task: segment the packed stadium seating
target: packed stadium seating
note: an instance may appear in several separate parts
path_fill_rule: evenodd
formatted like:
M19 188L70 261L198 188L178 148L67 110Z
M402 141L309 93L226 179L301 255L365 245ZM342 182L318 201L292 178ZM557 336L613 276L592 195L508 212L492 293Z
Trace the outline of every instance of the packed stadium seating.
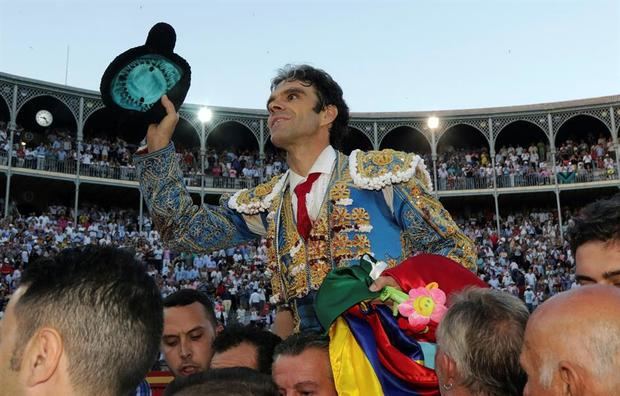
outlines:
M77 228L72 222L72 209L64 206L53 206L40 213L25 214L12 218L12 223L2 225L0 232L0 254L4 257L0 267L0 301L18 286L23 268L38 257L53 254L65 248L88 244L109 245L133 249L137 257L147 265L151 274L156 278L164 296L182 288L203 289L213 297L222 320L229 320L225 307L231 308L230 319L244 321L266 321L269 313L267 307L271 292L265 268L267 258L265 240L259 240L246 244L204 254L188 252L173 252L164 247L148 216L143 218L142 231L138 231L139 218L135 210L105 210L95 207L81 208ZM566 242L561 239L557 219L552 211L533 210L509 214L502 220L501 233L496 232L494 219L479 215L457 220L464 231L477 244L479 275L491 285L523 297L527 285L531 286L535 296L534 305L556 293L574 285L573 256ZM256 290L262 302L257 308L249 304L250 295ZM231 300L230 305L224 304L223 300Z
M18 125L14 139L18 143L15 151L12 166L17 167L72 174L76 174L78 153L80 162L80 173L85 176L102 177L123 180L135 180L135 174L130 155L132 148L122 139L93 138L81 142L80 149L68 130L55 129L35 140L39 143L21 141L22 136L30 136L34 134ZM227 150L218 152L211 150L206 153L204 174L211 182L212 186L234 188L254 185L281 173L287 169L286 164L281 155L273 154L266 156L261 160L258 152L246 150L242 151ZM177 148L178 157L188 186L201 186L201 162L199 149ZM6 124L0 121L0 163L7 164L9 145Z

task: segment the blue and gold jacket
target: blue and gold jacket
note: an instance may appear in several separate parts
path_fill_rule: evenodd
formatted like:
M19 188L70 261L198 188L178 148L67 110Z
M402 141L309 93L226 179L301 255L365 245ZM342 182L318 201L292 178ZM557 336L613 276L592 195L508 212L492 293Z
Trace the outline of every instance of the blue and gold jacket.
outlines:
M273 302L288 302L294 306L301 300L308 306L327 273L334 268L356 264L362 255L368 253L392 266L409 257L421 252L443 255L460 263L471 270L475 270L476 256L473 242L462 233L442 205L431 195L432 183L422 159L414 154L388 150L364 152L356 150L348 156L338 153L327 192L319 214L306 241L298 234L293 214L287 173L276 177L252 189L244 189L231 196L223 195L219 206L195 206L185 187L172 143L164 149L134 158L139 177L140 187L156 228L166 244L175 250L201 252L233 246L261 236L266 237L268 250L268 270L271 275ZM306 307L298 312L302 323L305 316L313 316L313 311Z

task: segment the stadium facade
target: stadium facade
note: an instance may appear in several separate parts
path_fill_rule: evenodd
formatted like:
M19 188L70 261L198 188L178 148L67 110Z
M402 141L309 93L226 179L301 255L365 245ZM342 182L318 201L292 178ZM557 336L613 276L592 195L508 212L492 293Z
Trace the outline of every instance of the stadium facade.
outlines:
M560 223L562 218L561 192L586 190L594 197L601 191L616 191L620 186L620 146L619 141L620 115L620 96L603 97L552 103L506 107L428 112L352 113L349 136L343 150L390 148L416 152L424 156L436 187L435 192L440 199L461 199L466 196L487 197L494 207L499 230L500 197L512 194L554 193ZM57 120L52 126L69 129L76 146L80 148L93 124L112 130L115 124L105 116L105 109L98 92L69 87L8 74L0 73L0 120L8 124L7 138L11 147L16 143L25 145L36 133L43 134L47 131L34 122L36 111L48 108ZM224 144L236 141L257 149L262 159L270 149L266 110L211 107L214 116L209 123L202 123L198 117L199 105L185 103L180 110L180 122L173 140L200 153L201 165L204 170L206 153L218 137L225 135ZM5 175L4 193L5 201L4 216L8 215L13 176L24 176L68 181L75 185L75 207L77 211L81 188L86 184L112 186L138 190L132 166L101 170L94 166L81 164L80 159L49 165L9 159L5 150L0 155L0 173ZM532 146L543 144L549 164L547 173L536 172L525 174L502 173L496 163L496 154L507 146ZM563 168L560 149L567 142L577 147L582 140L592 139L604 141L606 166ZM439 177L442 159L457 153L468 154L481 149L488 158L490 175L452 175L448 178ZM219 180L198 172L186 175L189 190L203 203L209 197L255 184L259 180ZM427 120L432 116L440 120L436 128L430 129ZM18 125L33 130L22 135L16 137ZM140 196L140 215L144 209Z

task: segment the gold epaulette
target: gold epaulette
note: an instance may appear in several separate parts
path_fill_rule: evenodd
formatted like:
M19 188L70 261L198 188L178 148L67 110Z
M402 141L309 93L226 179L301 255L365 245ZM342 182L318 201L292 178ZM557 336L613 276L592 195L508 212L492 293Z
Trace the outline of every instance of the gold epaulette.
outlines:
M408 153L397 151L390 149L385 149L378 151L370 151L366 152L359 150L355 150L350 154L349 161L349 168L352 179L356 186L366 189L378 190L391 185L406 182L415 177L421 181L426 188L430 191L432 190L432 180L421 157L413 153Z
M283 174L284 175L275 176L269 181L251 189L243 189L237 192L228 199L228 204L229 208L236 210L241 213L248 215L252 215L267 211L270 207L273 200L281 191L287 178L287 173Z

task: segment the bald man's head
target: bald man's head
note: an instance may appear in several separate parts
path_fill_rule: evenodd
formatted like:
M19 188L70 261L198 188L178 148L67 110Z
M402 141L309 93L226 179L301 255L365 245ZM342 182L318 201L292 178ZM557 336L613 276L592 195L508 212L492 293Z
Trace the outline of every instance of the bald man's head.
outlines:
M592 285L575 289L558 295L544 303L531 316L527 325L521 359L522 365L529 377L525 395L555 394L554 390L561 394L560 389L570 388L579 395L580 389L588 389L588 394L620 394L620 378L617 374L620 369L620 289L611 286L599 285Z

